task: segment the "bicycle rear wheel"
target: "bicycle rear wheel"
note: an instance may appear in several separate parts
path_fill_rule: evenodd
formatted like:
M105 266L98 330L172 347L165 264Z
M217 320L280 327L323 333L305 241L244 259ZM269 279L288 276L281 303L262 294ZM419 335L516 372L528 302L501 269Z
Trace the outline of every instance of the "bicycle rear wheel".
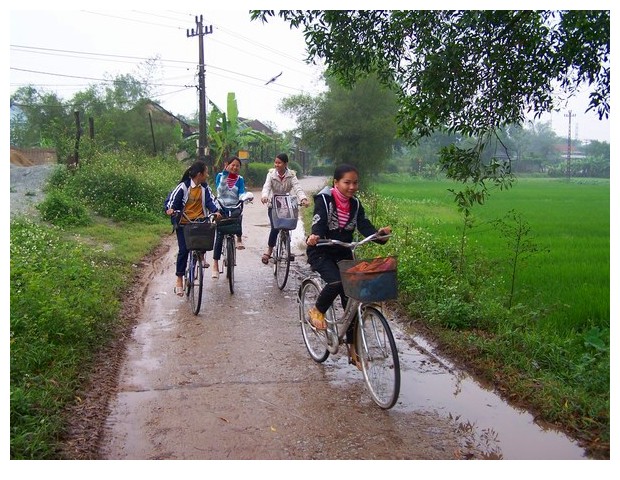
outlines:
M192 250L190 253L189 282L189 292L188 294L192 311L194 315L198 314L201 308L203 284L203 278L204 274L203 269L203 261L198 253Z
M230 293L234 295L234 270L236 259L235 257L236 253L236 247L234 238L234 234L226 237L226 276L228 280Z
M309 319L308 310L314 306L320 292L320 287L318 283L312 279L305 279L299 289L299 295L298 299L299 307L299 315L302 333L305 345L309 353L313 360L319 363L323 362L328 358L329 354L327 347L327 334L325 330L318 330L313 327Z
M357 325L356 344L357 352L362 366L362 370L367 387L374 401L383 409L389 409L393 407L398 399L400 388L400 368L398 354L394 338L387 321L382 313L374 307L364 307L362 317Z
M274 250L274 271L279 289L283 290L287 282L290 268L290 238L288 230L280 230L279 232Z

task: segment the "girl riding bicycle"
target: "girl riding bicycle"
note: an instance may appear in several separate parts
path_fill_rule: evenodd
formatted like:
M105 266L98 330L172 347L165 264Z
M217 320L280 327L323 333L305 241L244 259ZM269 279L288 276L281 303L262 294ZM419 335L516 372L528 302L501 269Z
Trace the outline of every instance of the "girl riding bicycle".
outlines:
M359 173L355 166L343 164L335 169L332 188L325 186L314 198L314 211L311 232L306 241L308 262L313 270L319 273L326 284L318 296L315 306L308 312L312 325L317 329L326 330L325 313L339 295L344 308L347 300L345 296L337 263L341 260L352 259L351 249L341 246L317 247L317 242L322 238L333 239L351 243L356 229L366 237L378 232L381 236L391 234L391 229L388 225L377 230L366 216L362 204L355 196L359 186ZM349 356L353 364L356 360L351 345L354 340L354 333L351 328L346 334L346 342L349 347ZM376 242L386 243L387 239Z
M272 211L273 207L272 202L272 198L274 194L287 194L292 193L297 196L299 202L302 206L306 206L308 202L307 196L301 187L295 171L288 169L288 164L289 160L287 154L281 153L276 156L274 163L274 168L269 170L262 190L261 199L263 204L268 204L268 216L270 220L271 229L269 234L267 251L262 256L261 260L263 264L267 265L272 255L278 234L278 229L273 227Z
M244 178L239 173L241 166L241 161L237 156L233 156L225 163L225 167L223 171L217 174L215 181L216 192L218 201L223 209L235 207L238 203L241 195L245 192L245 185ZM212 278L217 279L219 276L219 261L222 255L223 235L218 231L216 238L213 253L213 257ZM244 249L241 233L237 237L237 249Z
M188 253L183 228L178 227L188 222L184 215L179 216L174 214L183 211L189 220L206 219L208 215L207 211L216 214L219 219L218 208L214 202L211 191L206 182L208 177L208 168L206 162L198 160L194 162L184 173L179 184L171 191L164 203L165 213L170 217L177 235L178 249L176 264L176 284L174 291L176 295L183 296L183 280L187 263Z

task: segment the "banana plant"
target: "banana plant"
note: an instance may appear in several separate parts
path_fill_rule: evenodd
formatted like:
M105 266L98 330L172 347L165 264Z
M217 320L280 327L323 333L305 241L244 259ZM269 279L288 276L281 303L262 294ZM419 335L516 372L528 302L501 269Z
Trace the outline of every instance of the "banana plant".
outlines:
M214 103L210 101L211 109L208 119L208 126L209 142L213 155L215 169L221 168L224 159L229 157L243 147L245 148L251 141L269 141L270 137L249 127L239 120L237 101L234 92L229 92L227 96L227 111L223 112Z

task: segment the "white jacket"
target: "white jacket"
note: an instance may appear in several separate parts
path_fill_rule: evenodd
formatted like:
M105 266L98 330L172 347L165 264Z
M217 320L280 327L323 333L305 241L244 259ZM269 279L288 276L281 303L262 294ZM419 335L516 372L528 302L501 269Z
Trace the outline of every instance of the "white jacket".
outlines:
M268 199L268 206L271 207L272 196L275 194L292 194L296 196L300 204L303 199L307 200L307 197L300 184L295 171L287 169L283 180L280 179L275 168L273 168L268 171L265 182L263 186L261 196Z

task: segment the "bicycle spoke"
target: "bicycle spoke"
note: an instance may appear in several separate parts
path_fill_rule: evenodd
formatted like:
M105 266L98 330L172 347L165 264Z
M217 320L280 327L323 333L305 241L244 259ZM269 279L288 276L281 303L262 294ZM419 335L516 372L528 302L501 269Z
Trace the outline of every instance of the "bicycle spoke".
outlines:
M327 347L327 342L326 331L316 330L311 324L308 317L308 310L314 306L320 290L318 285L313 280L305 280L301 287L299 294L299 310L301 329L305 345L311 357L318 363L324 362L328 358L329 354Z
M362 369L367 386L373 399L381 408L389 409L396 403L400 388L400 368L397 350L394 339L386 319L375 307L366 307L363 312L363 317L358 325L358 331L356 336L357 350L362 365Z

